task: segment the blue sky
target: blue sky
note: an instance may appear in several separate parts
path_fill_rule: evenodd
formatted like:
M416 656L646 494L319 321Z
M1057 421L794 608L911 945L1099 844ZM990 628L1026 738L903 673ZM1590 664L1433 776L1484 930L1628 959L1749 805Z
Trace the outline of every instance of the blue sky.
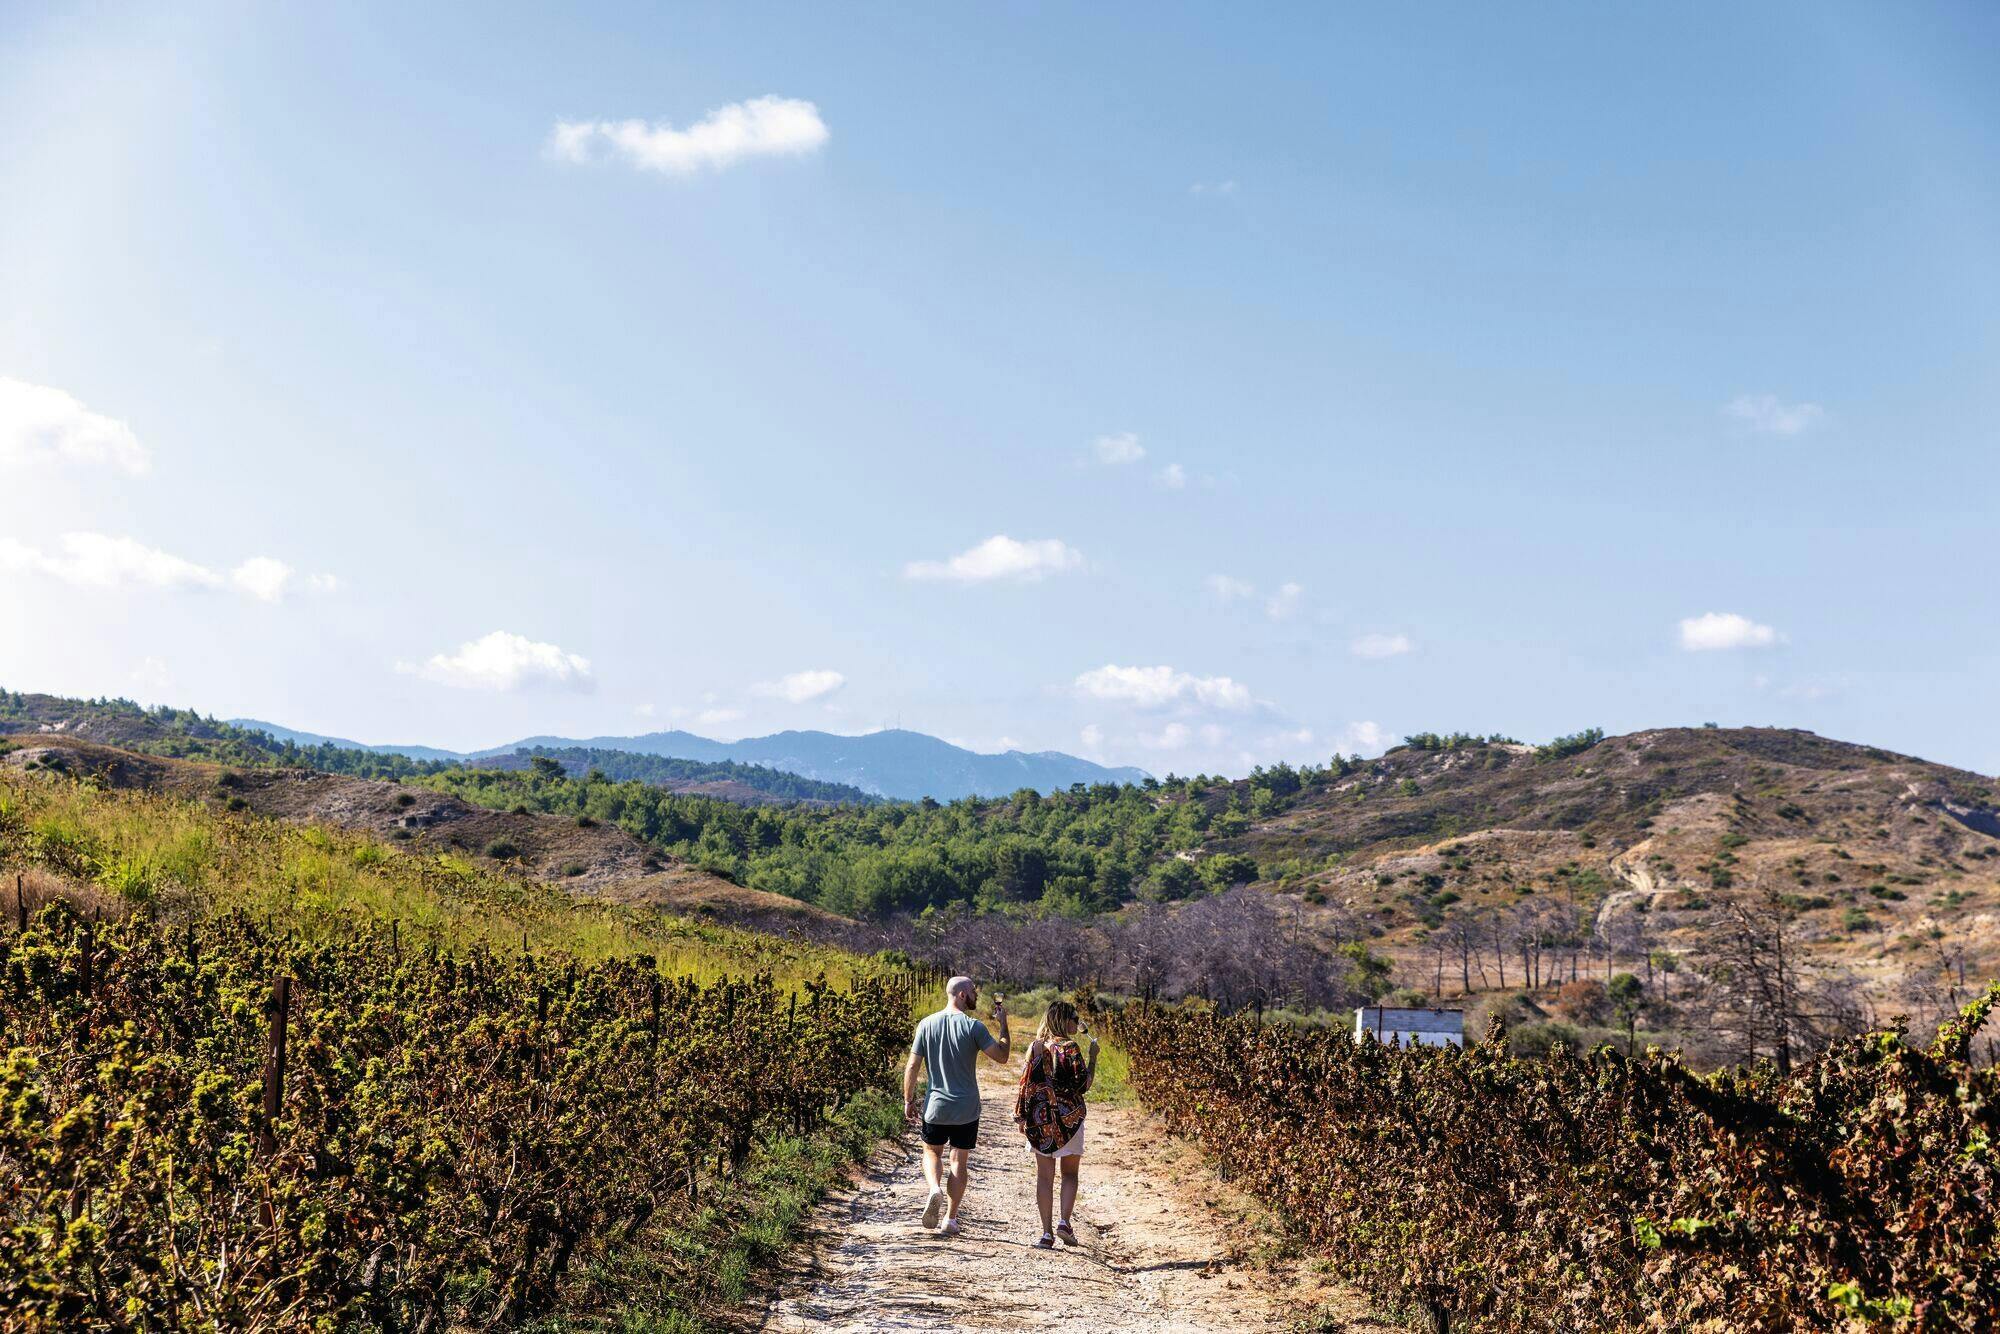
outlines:
M529 732L861 730L898 722L979 747L1059 748L1167 773L1366 751L1415 729L1553 733L1701 722L1785 724L2000 771L1993 467L2000 395L2000 9L1819 3L1700 11L1601 6L932 8L281 6L11 7L0 55L0 681L14 688L132 696L370 739L484 746Z

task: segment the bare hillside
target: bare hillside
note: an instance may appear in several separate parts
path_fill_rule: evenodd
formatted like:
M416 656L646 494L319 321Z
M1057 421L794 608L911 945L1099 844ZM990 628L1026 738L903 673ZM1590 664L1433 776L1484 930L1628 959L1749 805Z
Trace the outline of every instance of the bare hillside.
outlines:
M1518 986L1524 945L1562 956L1580 953L1604 966L1614 954L1631 961L1697 949L1719 903L1746 900L1776 906L1809 951L1851 973L1883 1008L1893 1009L1910 975L1949 966L1975 979L2000 974L2000 783L1983 775L1786 729L1659 729L1611 738L1559 759L1511 743L1399 748L1209 847L1254 858L1267 885L1298 895L1411 961L1405 976L1418 976L1422 956L1457 982L1472 964L1494 983L1513 961Z

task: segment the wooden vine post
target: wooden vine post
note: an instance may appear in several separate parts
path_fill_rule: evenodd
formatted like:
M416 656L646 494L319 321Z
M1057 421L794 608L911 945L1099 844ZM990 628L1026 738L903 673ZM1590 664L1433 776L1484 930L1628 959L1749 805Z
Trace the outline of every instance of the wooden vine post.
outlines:
M262 1123L259 1138L260 1153L266 1158L275 1157L277 1150L275 1126L282 1107L291 978L281 973L274 980L268 1008L270 1025L269 1040L263 1075Z
M28 925L28 909L25 895L24 878L21 873L17 873L15 879L17 924L20 932L25 933Z
M267 1010L270 1026L265 1066L263 1072L263 1099L258 1141L259 1154L267 1163L276 1157L278 1147L275 1126L282 1107L291 978L281 973L274 979ZM266 1186L260 1208L261 1221L267 1228L274 1224L275 1214L268 1186Z

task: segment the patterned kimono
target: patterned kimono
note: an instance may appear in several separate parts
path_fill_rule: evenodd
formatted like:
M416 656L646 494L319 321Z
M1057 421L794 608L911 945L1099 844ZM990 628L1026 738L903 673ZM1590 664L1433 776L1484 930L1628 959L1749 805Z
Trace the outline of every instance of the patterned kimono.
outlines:
M1074 1039L1056 1038L1049 1041L1040 1055L1030 1061L1021 1078L1015 1110L1031 1148L1039 1154L1054 1155L1080 1131L1086 1116L1085 1093L1088 1080L1088 1063Z

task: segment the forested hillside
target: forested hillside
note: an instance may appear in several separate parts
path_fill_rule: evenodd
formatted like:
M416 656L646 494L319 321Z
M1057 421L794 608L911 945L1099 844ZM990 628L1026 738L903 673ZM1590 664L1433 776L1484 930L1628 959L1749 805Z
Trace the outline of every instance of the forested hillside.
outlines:
M1043 977L1141 992L1197 990L1223 1001L1340 1005L1393 989L1500 1015L1530 1048L1568 1035L1678 1044L1716 1061L1765 1054L1784 1062L1828 1037L1905 1013L1921 1028L1939 1022L2000 968L2000 825L1994 780L1889 752L1786 730L1695 727L1608 737L1592 728L1533 747L1502 737L1420 733L1375 761L1337 756L1324 766L1271 766L1242 779L1180 778L950 802L744 804L546 755L513 769L426 766L343 753L329 763L406 765L399 777L489 811L556 818L554 827L619 829L658 854L752 890L868 924L839 938L937 960L962 955L1019 981ZM251 743L190 718L110 707L82 718L95 731L140 728L139 745L228 752ZM580 889L614 885L630 861L575 859ZM554 875L571 866L569 846L558 839L535 862Z
M474 761L429 748L368 747L352 742L203 717L192 710L142 707L125 700L78 700L0 690L0 735L48 732L150 754L242 765L292 767L369 778L408 778ZM783 770L725 760L697 761L605 750L566 748L533 750L481 757L475 763L496 768L525 768L532 754L548 754L572 773L582 774L594 769L611 777L652 783L676 791L694 791L726 800L754 803L770 801L863 802L875 799L857 788L814 780Z
M517 771L533 769L537 760L552 762L571 778L587 778L593 773L611 781L635 781L672 792L715 797L743 804L806 802L822 804L866 804L883 800L851 785L816 780L781 770L723 760L707 761L595 748L533 746L504 755L483 756L467 762L467 767Z

